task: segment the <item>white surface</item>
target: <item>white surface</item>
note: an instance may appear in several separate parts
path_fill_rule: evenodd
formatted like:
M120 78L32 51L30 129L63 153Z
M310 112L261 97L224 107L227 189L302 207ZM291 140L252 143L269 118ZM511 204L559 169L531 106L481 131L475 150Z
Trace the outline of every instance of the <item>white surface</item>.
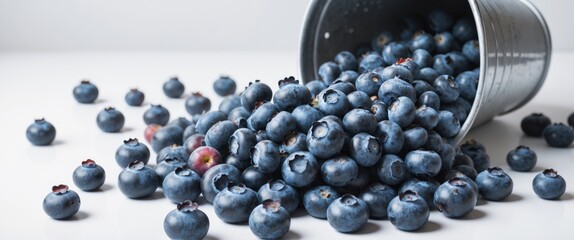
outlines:
M290 75L297 75L297 53L193 53L175 53L141 52L137 53L24 53L0 54L0 103L3 114L0 119L2 155L0 181L4 185L0 200L0 239L166 239L163 229L163 220L166 214L175 208L160 192L145 200L131 200L121 194L116 184L120 169L115 163L114 152L124 139L136 137L143 141L144 124L141 116L151 103L164 105L170 110L172 117L185 116L184 99L166 99L161 90L162 83L173 75L179 75L186 87L186 95L193 91L202 91L212 99L215 109L222 98L216 97L210 84L220 74L229 74L238 81L241 89L249 81L259 78L276 89L276 81ZM499 165L510 174L514 181L514 192L506 202L481 202L465 219L448 219L436 211L431 213L430 221L418 232L403 232L395 229L387 220L379 221L371 220L361 232L354 234L340 234L330 227L327 221L311 218L300 211L295 214L287 239L561 239L572 239L574 235L574 161L574 149L554 149L547 147L543 140L524 137L519 128L519 122L522 117L536 111L544 112L555 121L564 121L572 111L571 63L574 59L574 53L555 53L548 80L537 97L520 110L499 118L471 132L469 137L474 137L486 145L493 165ZM66 183L80 194L82 204L79 212L72 220L64 221L51 220L42 210L42 200L54 184ZM559 201L548 201L537 198L531 188L531 181L538 172L549 167L556 168L568 183L567 193ZM93 159L107 170L107 180L101 192L81 192L73 184L71 176L74 169L86 158ZM247 225L227 225L216 217L210 205L203 203L200 207L210 218L211 226L207 239L254 239ZM534 172L520 173L510 171L505 162L506 152L520 144L528 145L537 152L539 160ZM25 139L25 129L37 117L44 117L57 127L57 136L54 144L46 147L34 147ZM95 115L106 106L114 106L125 114L127 120L123 132L115 134L103 133L96 126ZM101 90L98 103L88 105L76 103L72 96L72 89L83 78L91 79ZM132 87L137 87L146 93L145 107L128 107L123 100L124 94ZM150 162L156 162L154 153Z
M93 1L57 0L53 1L37 0L0 0L0 50L20 51L53 50L136 50L140 51L157 50L181 51L192 50L235 50L298 51L298 46L301 26L309 0L283 0L279 1L251 0L186 1L180 0L105 0ZM554 0L531 0L541 11L549 23L555 50L574 50L574 33L571 29L572 15L570 11L574 8L574 1Z

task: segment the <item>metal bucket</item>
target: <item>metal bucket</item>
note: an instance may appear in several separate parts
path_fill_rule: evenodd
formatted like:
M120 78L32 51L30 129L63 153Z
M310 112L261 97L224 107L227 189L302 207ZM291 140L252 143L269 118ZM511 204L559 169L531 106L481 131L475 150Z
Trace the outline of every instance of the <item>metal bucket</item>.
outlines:
M551 57L551 39L548 27L541 13L529 2L525 0L357 0L350 1L326 0L315 0L310 3L302 31L300 50L300 67L303 83L318 78L317 69L322 63L332 60L337 53L343 50L352 50L359 44L369 40L382 30L398 30L396 20L411 14L424 14L432 9L440 8L452 13L472 14L476 22L480 47L480 77L474 104L454 143L459 143L472 127L484 123L498 115L510 112L521 107L533 98L542 86L547 74Z

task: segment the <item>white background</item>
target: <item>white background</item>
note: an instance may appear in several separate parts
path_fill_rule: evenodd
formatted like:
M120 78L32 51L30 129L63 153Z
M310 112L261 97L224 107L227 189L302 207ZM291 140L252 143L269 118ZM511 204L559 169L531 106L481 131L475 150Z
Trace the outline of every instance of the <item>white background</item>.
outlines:
M184 51L189 50L214 51L298 51L299 36L303 18L309 1L303 0L278 0L274 1L252 0L216 0L212 1L156 0L0 0L0 51L41 50L132 50L141 51L154 50ZM553 0L532 0L546 18L550 27L555 50L574 50L574 31L571 31L573 1Z

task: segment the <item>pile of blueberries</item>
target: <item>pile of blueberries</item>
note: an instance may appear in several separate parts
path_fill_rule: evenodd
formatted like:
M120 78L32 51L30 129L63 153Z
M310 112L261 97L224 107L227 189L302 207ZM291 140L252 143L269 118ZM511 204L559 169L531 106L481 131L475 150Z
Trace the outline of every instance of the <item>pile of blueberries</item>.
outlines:
M399 230L415 231L428 222L430 210L436 209L449 218L463 217L474 209L478 199L498 201L510 196L513 186L512 179L500 168L491 166L485 146L472 139L456 147L453 142L471 110L479 78L479 49L475 24L471 16L457 18L441 10L436 10L423 17L413 16L402 19L402 30L399 34L383 31L368 44L360 45L354 52L342 51L318 68L319 79L302 85L292 76L279 81L279 88L274 94L268 85L259 81L252 82L238 95L234 79L224 76L214 82L214 91L224 98L217 111L211 111L211 101L197 92L185 99L185 107L192 120L181 117L171 121L168 109L160 105L151 105L142 118L147 126L144 135L157 155L155 167L149 167L150 149L136 139L125 140L115 151L116 162L124 169L118 177L119 190L129 198L146 198L161 187L165 196L178 207L166 216L164 226L167 235L174 239L200 239L206 236L209 226L208 217L197 208L196 200L201 196L214 207L216 215L226 223L248 222L251 230L257 237L267 239L282 238L290 229L290 215L301 206L312 217L327 220L334 229L340 232L354 232L359 230L371 219L388 219ZM56 186L44 201L44 211L53 218L60 219L72 216L79 210L79 196L65 185ZM89 191L99 188L105 180L105 171L92 160L86 160L73 173L75 185L82 190ZM554 170L548 169L535 178L535 192L543 198L556 199L565 192L565 181ZM55 138L55 128L45 120L38 120L27 131L28 140L37 145L47 145ZM97 125L103 132L118 132L126 120L122 113L112 108L106 108L97 115ZM536 162L536 155L525 146L509 152L508 161L513 170L530 171ZM91 103L98 97L97 87L88 81L83 81L73 91L79 103ZM181 98L185 86L175 77L164 83L163 90L167 97ZM132 106L140 106L145 95L135 88L126 93L126 102Z

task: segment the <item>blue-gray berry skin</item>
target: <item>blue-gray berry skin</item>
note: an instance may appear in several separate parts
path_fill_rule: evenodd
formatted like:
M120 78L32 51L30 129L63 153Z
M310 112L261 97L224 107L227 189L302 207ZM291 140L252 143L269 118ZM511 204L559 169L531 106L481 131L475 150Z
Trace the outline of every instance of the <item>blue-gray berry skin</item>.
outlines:
M334 115L341 118L346 114L350 107L350 104L347 98L346 94L339 90L334 89L330 88L327 88L320 93L317 98L318 102L317 106L320 111L325 115Z
M460 148L461 152L468 156L472 159L474 167L478 173L482 172L490 167L490 158L484 146L483 146L479 143L475 142L477 141L475 140L469 142L469 144L463 144Z
M163 83L163 91L166 96L170 98L178 98L182 96L185 90L185 88L184 84L180 81L178 77L173 77Z
M228 114L234 109L238 107L242 107L241 103L241 99L239 95L230 95L223 98L223 99L220 103L218 109L220 111L226 114Z
M418 149L423 147L426 143L428 139L428 134L427 130L421 127L414 127L407 129L403 132L404 134L404 138L405 140L403 146L403 151L409 151Z
M299 203L299 194L297 190L292 186L288 184L284 181L279 179L269 181L265 184L260 187L258 191L258 197L260 202L264 202L266 200L271 200L280 202L285 209L290 213L292 213L296 210Z
M374 115L377 120L377 123L386 120L388 120L388 107L384 102L380 101L378 102L373 102L373 103L370 108L370 110Z
M396 42L391 42L384 47L382 52L381 54L385 64L387 65L391 65L395 63L401 58L407 58L411 57L411 52L410 52L408 47L400 43Z
M254 110L253 111L251 115L247 120L247 127L253 131L264 130L267 124L271 119L275 115L279 112L278 109L275 104L270 102L267 102L260 105Z
M167 146L176 145L183 145L183 131L180 127L173 125L175 126L169 126L163 127L153 134L151 141L151 146L153 151L157 153Z
M381 31L376 37L372 39L371 44L371 48L376 51L379 52L389 43L395 40L395 37L392 32L388 31Z
M367 204L361 199L349 194L346 194L332 202L329 206L327 210L327 219L330 225L336 230L340 232L346 233L355 232L361 229L367 222L369 217L369 213Z
M388 205L393 198L397 196L397 191L392 187L388 185L378 182L374 182L366 188L360 193L359 198L364 201L367 205L369 209L369 217L373 219L383 219L387 217L387 209Z
M97 126L104 132L112 133L119 132L123 127L125 122L125 118L123 114L115 108L111 107L107 107L99 112L96 119Z
M405 231L414 231L420 228L427 223L430 215L428 205L424 199L414 192L407 190L405 193L399 193L396 197L392 199L387 208L388 218L390 221L397 229Z
M436 44L436 53L447 53L453 50L456 40L454 36L453 36L451 32L445 31L447 32L440 32L435 34L434 36L434 40Z
M322 81L318 80L314 80L307 82L305 85L309 90L311 94L311 97L314 98L323 90L327 88L328 85Z
M369 134L365 133L359 133L352 137L350 146L349 151L350 156L356 161L358 165L365 167L369 167L374 165L378 162L381 157L383 152L381 144L379 140L375 137Z
M442 136L446 138L451 138L456 136L459 132L461 128L461 125L459 119L451 112L442 110L440 111L439 112L439 120L437 124L434 129L437 132Z
M476 182L478 186L480 195L486 200L497 201L503 200L511 194L513 189L513 182L509 175L507 174L501 169L497 167L493 167L479 173L476 179Z
M216 195L222 190L231 182L237 183L241 183L241 172L235 167L231 165L227 164L219 164L207 170L202 177L201 185L202 193L204 198L208 203L212 203Z
M455 101L459 97L460 91L457 83L454 77L453 77L449 75L442 75L435 79L433 83L433 87L436 89L436 93L439 95L441 103L451 103Z
M405 65L400 65L403 63L408 62L402 58L395 63L386 67L374 69L373 72L377 73L380 77L382 81L383 82L390 79L397 78L409 83L412 83L413 79L413 75L411 70Z
M289 232L291 221L291 217L289 213L282 205L279 201L269 200L265 200L261 204L254 208L249 217L248 221L251 232L260 239L279 239L284 236Z
M533 150L528 147L522 145L508 152L506 159L507 163L512 170L522 172L527 172L533 169L537 162L537 155Z
M418 30L420 31L415 32L410 43L409 48L413 52L420 49L429 52L434 52L437 46L437 45L432 35L422 30Z
M320 120L313 123L307 134L307 147L310 152L314 155L319 158L325 159L329 158L338 154L343 147L345 142L345 133L341 125L334 121L330 120Z
M328 85L332 84L339 76L341 72L341 70L338 64L334 62L330 61L331 62L326 62L321 65L318 70L318 74L321 80Z
M549 117L545 115L542 113L532 113L532 114L525 116L521 121L521 125L520 125L523 132L528 136L535 137L539 137L543 136L543 133L544 129L552 123Z
M439 95L433 91L429 91L422 93L418 98L418 105L420 106L424 105L431 108L439 112L441 104Z
M166 124L166 126L171 125L175 125L180 127L181 128L185 130L187 127L194 124L192 121L184 117L180 116L170 121Z
M362 73L357 79L355 83L356 89L365 93L370 96L376 96L378 92L378 90L383 82L383 79L381 79L380 75L376 73L373 71L367 71L369 72Z
M88 160L82 161L81 165L77 167L74 171L72 176L74 184L80 189L84 191L93 191L98 189L104 184L106 177L105 170L101 166L96 164L96 162L90 159L86 159Z
M462 52L467 59L471 62L475 64L479 64L480 62L480 46L479 41L475 39L476 40L470 40L463 45L463 47Z
M163 126L164 126L169 122L170 116L169 110L161 105L156 105L152 104L149 109L146 110L143 115L143 119L146 125L153 124L157 124Z
M340 197L340 194L332 187L328 185L320 185L310 189L306 191L303 197L303 205L307 213L313 217L323 219L327 219L327 209L332 202Z
M229 153L234 156L240 161L243 162L250 163L250 150L257 142L256 138L256 134L252 131L246 128L238 128L229 138Z
M454 61L451 56L444 54L438 54L434 56L433 67L437 72L440 75L453 75L455 66L454 65Z
M326 160L321 166L321 174L324 181L328 184L332 186L342 187L348 184L358 175L359 167L355 161L351 158L347 156L341 155L334 158Z
M407 97L414 102L416 101L416 92L413 86L409 83L399 78L396 77L391 79L387 80L381 84L381 86L378 91L378 95L379 99L389 106L395 100L402 96Z
M439 183L433 179L425 180L420 180L416 178L412 178L402 183L398 191L399 193L403 193L409 190L417 193L421 197L425 200L430 209L432 209L434 205L433 200L434 194L439 185Z
M214 81L213 86L214 91L220 96L224 97L227 96L232 95L235 93L237 86L235 80L234 80L228 76L224 75L223 75L218 78L218 79Z
M37 119L27 128L26 132L26 136L29 141L34 145L39 146L43 146L51 144L55 138L56 134L56 129L51 123L47 121L43 119Z
M405 164L410 173L418 177L425 179L436 176L441 170L442 162L440 155L435 152L427 150L414 150L407 153L404 159Z
M242 184L231 183L217 194L213 202L214 211L221 220L227 223L239 223L247 221L252 211L259 203L258 196L256 192Z
M284 181L288 184L295 187L304 187L310 185L319 175L319 164L315 157L309 152L295 152L289 155L283 162L281 169L281 174Z
M178 168L186 167L187 166L187 162L182 162L176 159L169 158L165 158L164 160L160 162L154 167L154 171L155 171L159 179L159 183L160 183L159 187L161 187L165 177L169 174L174 171Z
M472 102L475 98L478 86L479 76L479 74L473 71L466 71L457 75L455 79L459 87L460 92L460 96L465 99Z
M415 75L415 79L423 80L424 81L430 84L432 84L434 81L439 75L439 73L433 68L432 67L434 63L434 59L432 57L430 58L431 62L429 67L427 67L421 68L417 74Z
M232 122L238 127L247 127L247 119L251 116L251 112L242 107L237 107L228 113L227 120L231 121Z
M159 178L155 172L151 167L145 165L143 162L136 160L128 165L118 176L118 186L120 190L126 197L134 199L139 199L144 198L153 194L160 185Z
M546 169L541 173L537 174L533 180L532 185L533 189L537 196L543 199L549 200L553 200L558 199L565 193L566 187L566 183L563 177L558 174L554 169Z
M221 153L228 153L229 149L229 139L237 129L237 127L232 121L228 120L224 120L217 123L212 126L207 132L204 139L206 146L210 146L216 149Z
M290 112L285 111L281 111L270 120L267 124L265 129L267 133L268 138L276 143L280 143L289 135L296 131L297 131L297 121Z
M201 117L197 120L196 125L196 132L202 134L206 134L209 129L218 122L227 120L227 115L224 113L220 111L211 111L201 115Z
M202 239L208 234L210 223L206 214L197 208L199 204L188 200L178 204L176 209L167 214L167 215L164 219L163 227L165 232L170 239Z
M166 159L170 159L185 163L187 163L189 159L189 155L187 151L186 147L178 145L170 145L172 146L167 146L165 147L157 153L156 160L157 165Z
M241 102L244 108L249 111L253 111L257 106L265 102L271 101L273 93L271 89L267 84L263 83L258 80L254 82L250 82L248 87L241 93Z
M412 83L413 87L414 87L417 98L422 94L425 92L430 91L436 91L433 86L429 83L423 80L414 80Z
M137 138L131 138L127 140L124 140L122 145L121 145L116 149L115 156L116 163L122 168L126 168L130 163L136 160L139 160L146 164L148 163L150 156L150 151L148 147L144 144L139 142Z
M350 104L352 109L357 108L362 108L369 109L372 105L372 101L369 95L361 91L357 90L350 93L347 96L349 103Z
M427 130L431 130L438 124L439 118L439 114L437 110L433 108L426 105L420 105L416 110L415 114L415 118L413 121L413 123Z
M378 137L381 141L382 146L385 153L396 154L400 152L403 146L404 142L404 133L401 127L397 124L392 121L388 120L383 120L378 123L375 132L374 136Z
M414 120L416 116L416 107L413 101L409 98L404 96L400 96L391 103L388 109L388 114L389 120L394 122L404 129L411 124Z
M286 111L291 112L297 106L310 103L311 99L311 93L308 88L300 84L298 80L291 76L279 81L280 88L273 94L273 102L277 107L281 111Z
M355 108L357 109L353 109L346 113L343 119L344 130L352 136L359 133L366 133L371 134L375 131L377 123L377 119L369 110L360 108Z
M399 156L391 154L385 154L376 166L376 172L379 179L382 182L389 185L397 185L403 182L407 175L407 171L406 166L403 160Z
M472 16L466 16L458 19L455 23L452 29L452 33L459 42L465 42L478 37L477 34L476 25Z
M254 166L250 166L243 170L242 175L242 181L246 186L247 187L251 189L258 190L259 188L265 184L274 177L274 175L261 172L261 171Z
M52 192L45 197L43 201L43 209L45 213L49 216L54 219L60 220L69 218L78 212L81 204L79 195L73 190L69 190L68 186L62 184L52 187Z
M574 129L571 127L562 123L553 123L544 128L543 132L543 136L548 146L552 147L561 148L565 148L570 146L574 140Z
M167 175L162 182L162 186L163 192L167 199L174 203L180 203L186 200L194 201L198 198L201 193L201 177L197 173L190 169L183 167L181 167L176 169Z
M199 92L195 92L185 99L185 108L186 110L190 115L203 114L207 112L211 109L211 103L210 99L204 96L200 93Z
M252 165L256 167L260 171L264 173L272 173L276 170L281 166L281 159L279 146L271 140L265 140L258 142L255 146L250 149L250 153Z
M385 64L385 62L382 56L376 52L371 52L367 54L360 60L359 65L359 73L363 73L371 71L379 67L383 67Z
M285 154L291 154L295 152L302 151L308 151L306 141L306 135L300 132L295 132L287 136L280 146L280 153Z
M440 32L449 31L451 30L454 23L454 19L452 15L444 10L440 9L436 9L431 11L426 15L426 19L429 29L430 29L435 32Z
M124 98L125 102L130 106L141 106L143 103L145 99L145 95L143 92L136 88L132 88L134 89L129 89L131 90L127 92Z
M98 88L92 83L88 80L82 80L79 85L75 86L73 90L73 95L77 102L86 104L89 103L94 103L98 96L99 92Z
M435 192L433 201L438 210L446 216L450 218L459 218L464 216L473 210L477 200L477 195L476 191L472 189L471 185L466 181L456 177L445 182L438 187Z
M358 62L356 58L351 52L347 51L340 51L335 57L335 64L336 62L341 70L342 71L353 70L357 69L358 65Z

